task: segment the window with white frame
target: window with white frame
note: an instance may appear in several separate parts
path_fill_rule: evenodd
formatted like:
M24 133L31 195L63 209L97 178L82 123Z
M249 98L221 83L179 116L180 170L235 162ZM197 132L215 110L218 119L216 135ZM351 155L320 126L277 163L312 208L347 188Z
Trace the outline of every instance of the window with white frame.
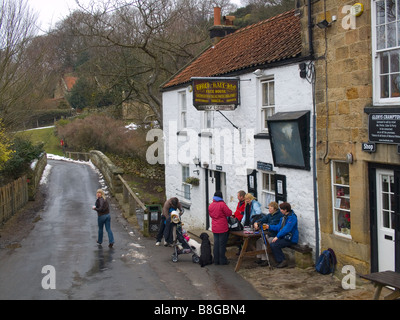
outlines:
M275 174L271 172L261 172L262 178L262 184L261 197L260 201L262 205L262 211L266 213L268 213L268 206L270 202L275 201Z
M350 237L351 225L350 197L349 172L349 164L345 162L332 161L331 168L332 189L333 213L333 229L335 234L341 235L346 237Z
M264 132L268 132L268 127L267 125L268 117L272 116L275 112L275 89L274 78L267 78L269 79L262 80L261 83L261 97L262 101L261 108L261 131Z
M213 111L204 111L204 128L207 129L211 129L213 126Z
M185 165L182 165L182 192L185 199L190 200L191 198L191 185L185 182L190 175L190 170L189 166Z
M374 103L398 103L400 100L400 0L372 0L372 35L374 66L374 77L373 81L374 89Z
M187 127L187 109L186 92L184 91L178 93L179 95L179 103L180 121L180 129L183 129Z

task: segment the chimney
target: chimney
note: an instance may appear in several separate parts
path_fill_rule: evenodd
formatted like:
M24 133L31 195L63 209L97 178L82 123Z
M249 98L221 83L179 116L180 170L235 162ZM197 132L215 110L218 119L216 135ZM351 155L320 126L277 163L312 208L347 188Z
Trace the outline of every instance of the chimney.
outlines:
M221 24L221 8L219 7L214 7L214 26L220 26Z
M224 24L225 25L221 25L221 8L219 7L214 7L214 26L209 29L210 33L210 38L212 42L213 45L216 45L221 39L227 35L235 32L237 27L233 26L233 20L236 18L232 16L223 16Z

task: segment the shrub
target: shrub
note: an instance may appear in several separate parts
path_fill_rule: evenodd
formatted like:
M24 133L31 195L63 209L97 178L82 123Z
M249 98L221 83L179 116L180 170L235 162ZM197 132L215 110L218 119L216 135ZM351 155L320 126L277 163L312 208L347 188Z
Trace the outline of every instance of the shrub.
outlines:
M147 146L145 139L145 132L138 130L127 130L123 121L113 119L105 115L97 114L88 116L83 119L75 119L70 123L62 126L57 124L57 131L60 138L64 139L70 149L77 151L89 151L93 149L105 152L134 157L144 157Z
M3 167L7 160L8 161L12 155L12 150L10 147L10 143L9 139L6 134L4 127L3 129L1 122L1 118L0 121L0 169Z
M27 173L30 165L33 160L38 158L44 151L43 144L33 145L32 142L21 137L16 137L12 143L11 148L13 150L12 157L5 163L3 168L0 173L5 180L16 179Z

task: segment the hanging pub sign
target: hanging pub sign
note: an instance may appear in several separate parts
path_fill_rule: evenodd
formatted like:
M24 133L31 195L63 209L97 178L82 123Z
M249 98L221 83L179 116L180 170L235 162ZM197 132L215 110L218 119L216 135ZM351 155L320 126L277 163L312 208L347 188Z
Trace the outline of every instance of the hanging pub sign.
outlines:
M234 78L222 77L218 78L212 77L206 78L191 78L192 82L193 96L193 104L197 110L202 111L209 110L213 111L222 110L235 110L240 103L239 88L239 84L240 82L238 78Z
M369 125L368 123L369 131L369 141L374 142L390 144L400 144L400 114L393 114L389 113L387 114L369 114Z

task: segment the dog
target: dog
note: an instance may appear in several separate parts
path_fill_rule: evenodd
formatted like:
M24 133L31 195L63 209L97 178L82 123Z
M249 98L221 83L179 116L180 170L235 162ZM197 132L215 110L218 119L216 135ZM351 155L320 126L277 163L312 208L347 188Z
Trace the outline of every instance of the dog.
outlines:
M201 241L202 239L200 250L201 254L199 263L201 267L204 267L205 266L213 263L213 258L211 252L211 244L209 240L209 237L207 233L202 233L200 236Z
M199 243L195 240L190 238L188 241L188 243L192 250L194 254L195 254L200 257L200 250L201 246L200 243Z

